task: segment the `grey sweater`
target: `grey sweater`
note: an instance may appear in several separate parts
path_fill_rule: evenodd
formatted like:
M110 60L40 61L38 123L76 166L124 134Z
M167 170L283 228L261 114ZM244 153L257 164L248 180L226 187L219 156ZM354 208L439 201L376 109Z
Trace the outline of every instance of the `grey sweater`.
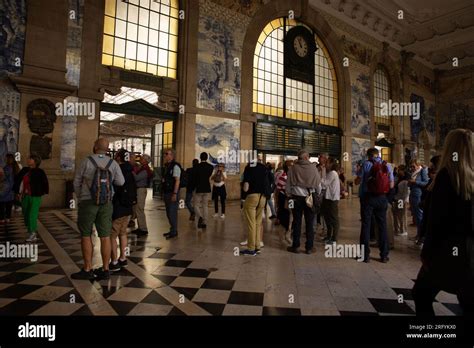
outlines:
M85 158L81 163L79 167L76 171L74 181L74 188L78 201L91 200L90 189L94 176L95 168L93 164L89 158ZM111 175L112 182L114 185L121 186L124 184L125 180L123 176L122 172L118 163L114 160L109 168ZM100 167L105 168L111 158L102 154L94 154L92 156L98 165Z

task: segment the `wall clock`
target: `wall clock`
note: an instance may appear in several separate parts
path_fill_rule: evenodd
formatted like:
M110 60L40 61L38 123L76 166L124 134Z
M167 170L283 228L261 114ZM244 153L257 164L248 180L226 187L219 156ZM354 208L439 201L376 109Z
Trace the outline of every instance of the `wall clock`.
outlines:
M309 84L314 85L314 54L317 49L314 36L310 30L303 26L297 26L287 31L285 38L285 55L284 60L285 72L285 76L292 79L304 82Z

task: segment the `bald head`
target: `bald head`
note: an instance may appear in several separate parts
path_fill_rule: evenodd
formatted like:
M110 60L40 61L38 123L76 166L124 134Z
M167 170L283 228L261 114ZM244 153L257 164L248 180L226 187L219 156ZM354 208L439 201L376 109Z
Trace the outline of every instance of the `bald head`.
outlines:
M107 153L109 144L109 142L107 138L100 138L95 141L94 146L95 153Z

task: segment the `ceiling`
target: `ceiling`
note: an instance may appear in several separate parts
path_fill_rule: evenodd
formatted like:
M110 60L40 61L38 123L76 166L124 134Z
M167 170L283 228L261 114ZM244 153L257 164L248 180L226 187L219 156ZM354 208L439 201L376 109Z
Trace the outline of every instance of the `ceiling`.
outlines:
M379 40L388 42L394 48L415 53L416 58L432 68L449 70L454 68L452 62L454 57L458 58L460 67L474 65L474 0L309 0L310 5L344 21L344 22ZM403 11L403 19L398 18L399 10Z

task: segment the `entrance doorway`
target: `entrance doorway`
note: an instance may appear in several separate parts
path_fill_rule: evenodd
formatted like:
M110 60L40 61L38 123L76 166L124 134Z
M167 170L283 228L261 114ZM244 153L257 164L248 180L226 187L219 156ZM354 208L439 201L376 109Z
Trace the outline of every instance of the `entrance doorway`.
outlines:
M161 192L161 181L163 162L163 150L168 147L174 147L175 142L174 129L176 114L164 111L156 106L159 97L154 92L122 87L122 93L114 96L106 94L101 105L99 135L108 138L110 155L114 156L119 149L123 148L129 151L138 165L140 158L143 154L149 155L152 160L151 166L154 172L153 185L153 196L158 196Z

